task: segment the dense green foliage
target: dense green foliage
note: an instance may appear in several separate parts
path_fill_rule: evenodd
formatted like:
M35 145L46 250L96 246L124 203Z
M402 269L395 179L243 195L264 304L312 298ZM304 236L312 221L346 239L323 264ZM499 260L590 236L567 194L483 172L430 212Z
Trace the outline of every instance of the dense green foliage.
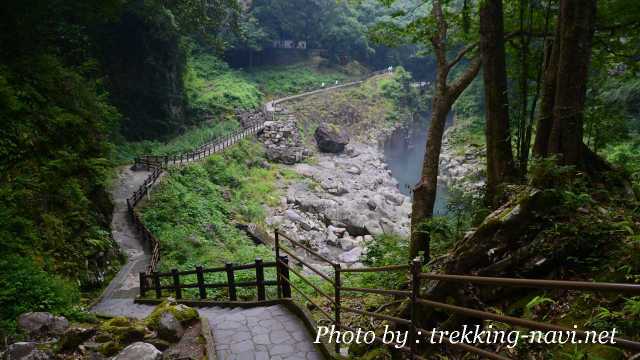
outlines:
M258 256L269 262L273 255L271 249L265 246L257 246L243 231L236 227L237 224L261 223L266 215L264 205L276 206L280 199L275 184L277 179L286 179L293 176L290 172L275 166L267 168L262 167L264 156L260 145L246 141L226 150L223 154L212 156L203 163L172 170L169 177L153 192L151 199L142 210L144 221L151 231L160 239L162 252L160 268L165 269L177 268L193 270L195 266L216 267L228 262L240 264L252 263ZM224 281L224 274L212 274L212 280ZM243 273L239 276L251 278L251 273ZM249 289L246 296L254 296Z
M347 69L335 68L323 68L311 63L301 63L287 66L273 66L250 69L247 73L248 78L252 80L266 96L268 98L277 98L320 88L323 83L327 86L334 85L336 81L343 83L348 80L350 75ZM358 73L352 75L358 75Z
M195 116L204 114L218 116L238 110L254 110L260 107L262 100L262 95L254 83L248 82L240 72L231 70L228 65L215 56L207 54L200 54L190 56L187 69L186 84L187 94L190 110Z
M90 288L101 282L105 275L117 263L115 245L108 231L111 212L111 204L105 189L110 176L109 145L105 140L118 119L118 112L105 101L105 95L98 82L82 77L84 69L66 67L56 57L43 55L24 62L17 67L0 69L0 118L3 124L3 136L1 140L0 221L0 258L5 259L25 257L25 269L5 265L0 273L2 284L14 283L16 287L2 287L8 292L2 297L3 321L12 322L17 312L36 305L43 309L59 311L73 300L65 296L55 299L50 297L77 292L78 286ZM73 281L62 287L62 282L47 273L60 275ZM18 294L31 297L29 301L22 302L10 296ZM47 283L40 289L27 291L26 287ZM27 274L33 270L33 278Z
M173 37L175 41L194 30L189 26L200 23L199 29L220 26L220 18L206 19L194 13L194 7L203 3L187 1L165 7L161 2L133 1L125 9L120 1L103 1L98 4L61 0L52 2L32 1L3 1L0 8L0 119L2 126L0 141L0 256L3 260L0 271L1 295L0 333L12 333L15 316L27 310L44 310L72 315L80 301L79 290L97 292L118 266L120 256L109 230L112 206L107 190L113 175L113 158L129 158L143 147L114 150L112 143L121 137L122 114L129 115L123 102L119 102L107 90L120 89L130 102L139 101L146 90L141 84L121 77L125 74L104 64L104 59L118 56L120 48L111 47L115 29L136 19L148 20L138 33L146 45L154 39ZM143 144L145 148L181 149L192 148L194 139L218 134L237 125L229 123L192 132L188 138L167 145ZM160 116L155 131L162 133L176 128ZM135 54L147 59L151 47L141 46ZM170 91L166 88L152 87L158 100ZM145 64L154 77L165 76L162 72ZM228 8L217 6L216 12L226 12ZM125 69L141 72L130 64ZM142 109L147 105L138 102L136 106ZM183 46L176 43L177 51Z
M15 333L16 319L20 314L30 311L47 311L60 314L74 315L73 310L78 304L80 300L80 295L76 286L67 280L49 274L43 270L29 258L18 258L14 259L4 258L0 261L0 273L8 276L0 276L0 328L4 332Z

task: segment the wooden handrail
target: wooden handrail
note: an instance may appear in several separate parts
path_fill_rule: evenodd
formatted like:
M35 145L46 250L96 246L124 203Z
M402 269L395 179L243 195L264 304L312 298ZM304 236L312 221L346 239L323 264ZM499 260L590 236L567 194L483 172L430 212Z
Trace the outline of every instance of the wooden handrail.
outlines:
M341 290L346 291L359 292L372 294L376 294L394 296L407 297L411 295L411 291L381 289L367 288L342 287Z
M568 290L608 291L617 292L623 292L631 294L640 294L640 284L610 283L595 282L534 279L496 277L487 277L463 275L455 275L428 273L420 273L420 279L438 280L459 282L481 284L517 287L542 288L552 288Z
M194 270L180 271L173 269L168 272L153 272L150 274L143 272L139 273L140 283L140 296L145 297L147 291L154 290L157 299L162 297L162 290L173 290L177 299L182 299L182 289L199 289L198 296L201 300L207 297L207 289L224 288L229 288L229 296L231 301L237 301L237 296L234 290L239 287L256 287L259 302L266 300L266 295L265 288L268 286L278 286L277 280L264 280L264 268L273 268L277 266L276 262L264 262L258 258L253 264L247 264L237 265L229 263L224 267L205 269L201 266L197 266ZM235 282L235 270L256 269L256 281ZM227 282L221 283L205 283L204 274L211 273L226 272L228 276ZM196 275L197 283L181 283L180 278L183 276L192 276ZM161 285L161 278L172 278L172 285ZM153 280L152 285L149 285L149 280Z
M287 268L296 275L307 284L313 288L316 292L324 297L329 301L332 303L335 303L335 300L330 296L320 289L309 280L302 274L287 264L280 262L281 265Z
M299 257L291 250L286 248L287 247L280 246L280 250L284 251L287 254L295 259L300 263L302 264L322 278L333 285L335 281L331 279L326 275L319 270L307 263Z
M344 306L342 306L341 309L348 312L369 316L379 319L393 322L404 325L411 325L411 320L409 320L392 316L385 315L366 311L353 308Z
M321 306L317 304L312 300L302 291L298 288L288 279L282 276L282 280L286 282L289 286L295 290L310 303L314 305L317 309L321 311L321 312L327 319L331 321L333 320L330 314L323 310Z
M302 248L307 251L307 252L328 263L333 266L337 265L336 264L336 263L328 259L324 256L311 249L305 245L295 240L294 240L285 234L284 233L280 233L281 236L286 239L296 246L298 246ZM276 229L275 231L277 232L280 230Z
M334 317L334 323L337 328L350 329L340 323L340 310L363 315L400 324L408 327L410 337L409 342L410 346L401 350L409 353L412 359L421 359L417 354L417 348L415 344L418 334L432 334L427 331L416 326L417 304L434 307L472 317L482 319L499 321L526 328L539 330L574 331L583 339L588 335L585 331L566 328L561 326L542 323L524 319L495 314L484 311L424 299L419 296L420 283L422 279L520 287L573 289L577 290L600 291L615 291L632 294L637 294L640 289L639 284L600 283L538 279L495 278L477 276L422 273L420 260L416 259L409 265L395 265L367 268L341 269L339 264L335 264L335 281L330 281L327 276L305 262L291 250L280 245L279 236L292 240L276 230L276 253L283 251L334 285L335 297L333 301ZM409 299L411 307L410 320L363 310L341 305L340 295L341 291L386 295ZM382 289L349 287L341 286L341 273L364 273L402 271L410 270L409 275L411 280L409 290ZM508 357L466 343L449 343L444 339L446 345L460 350L474 353L490 359L507 360ZM640 343L622 338L615 338L615 346L636 350L640 350ZM315 286L304 274L289 268L294 273L323 297L330 299L328 295ZM301 293L304 299L313 304L327 317L326 312L298 289L287 281L296 291ZM340 351L339 344L336 344L336 351ZM309 252L309 248L300 247ZM298 245L295 241L291 244Z
M349 273L372 272L400 271L403 270L405 271L410 269L410 265L392 265L388 266L379 267L357 268L348 268L340 270L343 272Z

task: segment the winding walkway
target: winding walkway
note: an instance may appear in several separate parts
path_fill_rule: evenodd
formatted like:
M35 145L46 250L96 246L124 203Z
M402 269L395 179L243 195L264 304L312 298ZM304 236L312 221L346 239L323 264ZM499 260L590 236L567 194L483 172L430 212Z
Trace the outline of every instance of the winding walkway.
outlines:
M280 304L271 306L248 309L238 308L233 309L213 307L199 309L200 314L208 319L211 325L218 359L223 360L266 359L291 359L310 360L323 358L313 343L313 337L297 317ZM150 260L150 251L143 246L143 242L131 222L128 214L126 201L144 182L149 175L150 171L134 171L129 167L121 167L118 171L118 176L111 190L114 206L111 228L114 239L127 257L126 263L106 288L97 303L90 308L93 313L106 316L125 316L135 318L143 318L149 315L154 307L149 305L136 304L134 300L139 293L139 273L144 272ZM308 92L272 101L265 104L264 109L267 113L272 114L277 111L276 105L283 102L319 93L361 84L363 80ZM197 161L209 155L223 150L227 147L217 143L210 143L200 148L197 156L178 162L182 164ZM227 139L229 146L258 131L262 127L258 127ZM166 165L177 165L178 161L169 161ZM375 72L372 77L381 74Z
M118 169L118 176L111 190L114 207L111 228L113 237L127 258L126 263L112 280L103 293L98 303L90 309L94 313L107 316L125 316L139 318L145 318L150 312L153 307L135 304L133 301L139 293L139 273L144 272L149 262L150 256L138 234L132 225L128 214L126 200L132 193L138 189L151 172L145 171L132 171L127 165Z

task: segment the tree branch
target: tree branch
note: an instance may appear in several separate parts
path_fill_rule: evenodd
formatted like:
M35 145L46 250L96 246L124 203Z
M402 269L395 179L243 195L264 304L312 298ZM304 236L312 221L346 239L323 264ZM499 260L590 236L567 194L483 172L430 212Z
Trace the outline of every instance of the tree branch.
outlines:
M468 53L472 51L478 46L479 42L475 42L466 46L458 52L455 58L450 61L447 66L447 69L450 70L456 66ZM520 31L512 31L514 32L507 33L504 38L506 42L507 41L516 37L526 35L532 37L545 37L551 35L546 32Z
M448 87L448 93L452 102L454 102L473 80L479 72L482 63L480 57L476 57L465 71L463 74L462 74L454 81Z
M467 46L460 50L456 56L447 66L448 70L450 70L458 64L467 53L473 50L478 46L478 42L476 42L472 44Z

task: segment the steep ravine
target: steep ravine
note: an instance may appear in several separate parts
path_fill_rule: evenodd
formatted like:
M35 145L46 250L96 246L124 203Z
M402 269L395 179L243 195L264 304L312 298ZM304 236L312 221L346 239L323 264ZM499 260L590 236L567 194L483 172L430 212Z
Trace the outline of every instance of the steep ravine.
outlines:
M411 124L376 122L364 132L353 121L353 116L342 119L338 116L331 117L329 121L350 130L351 140L344 153L338 154L325 153L319 151L315 142L309 135L315 127L294 110L300 106L296 104L284 110L285 115L282 120L267 124L266 129L260 139L268 145L278 149L278 156L290 150L296 154L289 154L289 166L302 180L280 185L283 196L278 207L270 208L266 221L268 226L279 229L316 250L330 259L341 263L345 266L360 266L361 255L366 252L367 242L377 235L394 235L405 238L409 236L411 207L410 186L418 182L424 154L429 117L420 117ZM436 214L446 215L449 187L475 190L483 184L479 174L482 154L479 149L463 147L460 154L460 148L452 145L449 136L452 132L448 131L444 143L441 163L440 188L436 205ZM306 259L311 261L318 260L311 256Z

